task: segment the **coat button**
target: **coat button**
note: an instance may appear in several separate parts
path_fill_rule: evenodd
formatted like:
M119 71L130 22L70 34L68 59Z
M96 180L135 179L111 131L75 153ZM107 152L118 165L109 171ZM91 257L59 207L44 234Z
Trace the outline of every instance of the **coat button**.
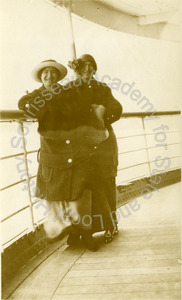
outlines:
M70 140L66 140L66 144L70 144Z
M72 163L72 159L70 157L68 160L68 163Z
M91 88L91 85L89 85L89 88Z
M97 149L97 146L94 146L94 149Z

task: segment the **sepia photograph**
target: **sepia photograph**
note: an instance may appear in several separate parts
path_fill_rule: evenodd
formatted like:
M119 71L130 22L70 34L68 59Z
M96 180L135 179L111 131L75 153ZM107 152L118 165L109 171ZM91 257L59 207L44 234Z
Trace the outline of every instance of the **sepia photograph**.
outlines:
M0 43L0 80L1 188L0 208L1 226L0 231L1 253L1 299L30 300L139 300L181 300L181 108L182 86L181 29L182 21L181 0L0 0L0 22L1 26Z

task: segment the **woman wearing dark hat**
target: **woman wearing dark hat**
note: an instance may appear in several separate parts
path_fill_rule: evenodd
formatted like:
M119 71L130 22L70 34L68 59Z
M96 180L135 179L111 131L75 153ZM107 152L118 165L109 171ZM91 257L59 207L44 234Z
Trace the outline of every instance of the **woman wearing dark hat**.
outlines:
M94 58L90 54L85 54L78 59L73 61L68 64L75 72L78 78L71 84L70 93L73 93L72 97L78 97L81 103L89 106L94 104L99 105L102 107L104 118L104 125L107 129L110 136L97 147L95 154L92 158L93 171L92 176L92 197L93 201L92 206L92 214L97 215L102 214L103 219L108 226L105 226L105 242L110 242L113 238L114 235L118 233L116 213L116 189L115 178L117 174L118 156L118 151L116 138L112 128L111 124L121 118L120 117L122 112L122 106L113 96L109 87L105 83L97 82L93 76L97 70L97 65ZM93 232L103 230L97 220L93 218ZM104 213L103 206L109 204L112 221L112 225L110 225L110 221L108 217L108 213Z
M36 197L46 199L46 204L48 208L48 217L47 221L44 225L45 230L49 238L54 238L60 234L66 226L70 226L73 232L79 231L77 238L81 235L84 242L88 249L95 251L97 249L97 245L92 235L91 204L92 198L90 187L91 158L95 152L95 148L104 140L108 137L108 132L103 124L102 111L102 107L98 105L92 107L92 109L86 105L80 105L80 99L70 97L70 92L66 90L56 82L65 77L67 71L65 67L53 60L49 60L41 63L32 71L32 76L36 81L44 83L40 88L22 97L18 103L18 108L27 112L26 116L38 118L40 139L39 167L37 177ZM75 240L75 234L70 233L68 244L72 244Z

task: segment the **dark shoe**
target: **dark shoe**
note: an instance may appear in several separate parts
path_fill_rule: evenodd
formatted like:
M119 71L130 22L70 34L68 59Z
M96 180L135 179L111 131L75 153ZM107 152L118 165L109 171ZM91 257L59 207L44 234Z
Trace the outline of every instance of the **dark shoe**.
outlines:
M107 230L104 234L104 241L105 243L109 243L113 240L114 236L118 234L119 232L118 225L115 225L114 229L112 230Z
M87 248L88 249L92 251L97 251L98 249L98 245L94 238L93 237L91 233L92 232L84 231L82 234L82 239L84 243Z
M107 230L104 234L104 241L105 243L109 243L113 240L114 234L113 233L114 229L113 231Z
M76 244L80 241L80 235L78 234L74 234L76 233L72 234L74 233L70 233L67 240L67 244L70 246L72 246Z

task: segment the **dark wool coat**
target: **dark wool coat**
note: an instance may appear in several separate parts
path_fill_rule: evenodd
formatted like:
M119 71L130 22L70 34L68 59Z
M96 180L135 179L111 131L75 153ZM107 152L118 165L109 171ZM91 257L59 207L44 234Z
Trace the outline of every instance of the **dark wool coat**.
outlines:
M97 81L93 78L92 78L89 85L85 85L84 83L79 84L81 83L77 80L72 82L68 85L68 91L70 92L71 98L76 99L81 108L84 102L84 107L94 104L101 105L105 107L104 121L105 125L109 132L109 138L107 139L99 145L95 154L92 161L95 167L94 177L103 178L112 178L117 175L118 155L118 151L116 137L113 131L111 124L116 121L120 119L122 111L122 107L120 103L114 98L109 87L104 83Z
M46 91L44 87L39 88L41 89L36 90L20 99L18 104L19 108L25 110L29 116L33 116L38 118L39 124L38 130L41 136L41 145L39 159L39 166L37 178L37 191L36 196L42 198L52 201L71 201L77 199L81 194L83 190L91 187L89 185L94 172L92 165L91 158L95 155L97 148L102 141L106 139L107 135L103 122L97 116L93 107L89 105L80 105L79 98L71 97L71 92L62 90L58 95L54 95Z

